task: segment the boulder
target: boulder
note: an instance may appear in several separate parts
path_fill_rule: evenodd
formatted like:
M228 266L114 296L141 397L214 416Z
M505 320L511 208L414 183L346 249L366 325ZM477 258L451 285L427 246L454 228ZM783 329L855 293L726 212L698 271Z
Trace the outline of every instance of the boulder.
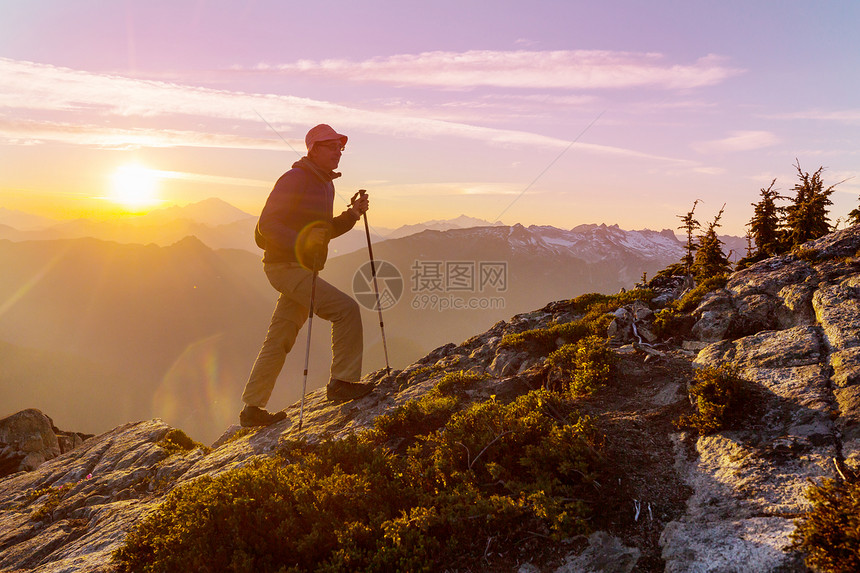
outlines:
M860 296L857 287L853 286L854 277L850 277L836 285L828 285L820 287L815 293L812 301L817 320L821 325L827 338L828 343L832 349L841 350L860 346L860 332L857 327L860 322Z
M569 556L563 565L555 570L555 573L629 573L636 566L641 554L638 548L625 546L622 540L603 531L598 531L591 534L588 539L588 545L582 553Z
M2 451L3 466L6 471L5 475L19 471L32 471L47 460L57 457L61 452L60 445L54 430L52 421L40 411L35 409L27 409L0 420L0 447ZM9 460L18 460L17 465Z

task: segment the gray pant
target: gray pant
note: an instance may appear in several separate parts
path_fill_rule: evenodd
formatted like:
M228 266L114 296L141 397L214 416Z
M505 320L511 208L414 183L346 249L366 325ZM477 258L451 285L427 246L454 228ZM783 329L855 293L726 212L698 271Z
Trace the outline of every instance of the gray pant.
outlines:
M279 374L302 326L307 319L311 294L312 272L295 263L270 263L263 266L270 284L280 293L267 335L253 367L241 398L245 404L264 408L270 397ZM363 345L363 333L359 305L356 301L317 276L314 314L331 322L333 360L331 367L331 377L350 382L357 382L361 376Z

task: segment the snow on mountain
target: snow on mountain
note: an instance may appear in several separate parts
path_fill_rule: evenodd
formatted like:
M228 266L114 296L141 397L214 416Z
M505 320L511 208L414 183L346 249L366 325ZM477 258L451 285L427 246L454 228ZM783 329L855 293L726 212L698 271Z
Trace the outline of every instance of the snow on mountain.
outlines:
M647 230L626 231L615 225L582 225L570 230L566 230L548 226L533 226L526 227L518 224L511 227L497 227L469 229L472 241L493 236L506 239L515 249L535 254L552 254L568 257L575 257L589 263L634 256L645 261L666 260L670 261L679 260L683 255L683 246L670 230L657 231Z

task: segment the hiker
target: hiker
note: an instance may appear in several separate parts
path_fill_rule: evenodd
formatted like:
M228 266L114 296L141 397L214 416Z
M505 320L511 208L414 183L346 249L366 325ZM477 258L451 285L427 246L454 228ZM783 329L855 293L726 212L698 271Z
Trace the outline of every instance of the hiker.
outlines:
M306 135L307 154L278 179L264 206L255 231L255 241L264 251L264 270L270 283L280 293L265 340L254 364L242 396L245 406L239 415L241 426L266 426L284 419L286 412L269 413L265 409L279 374L302 326L308 317L312 284L314 284L314 314L332 322L332 365L326 390L328 400L347 401L361 397L372 390L373 385L360 383L363 346L363 335L359 305L349 296L320 278L313 279L313 274L324 268L330 239L349 231L369 208L367 194L356 194L348 208L337 216L333 216L334 189L333 180L342 174L335 172L348 138L322 123L312 128Z

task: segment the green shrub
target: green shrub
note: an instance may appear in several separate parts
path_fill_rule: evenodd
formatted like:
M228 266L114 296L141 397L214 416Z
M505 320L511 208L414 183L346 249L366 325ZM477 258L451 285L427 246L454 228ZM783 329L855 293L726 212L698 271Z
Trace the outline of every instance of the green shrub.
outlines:
M206 476L171 492L163 504L128 535L125 544L113 555L120 572L218 571L253 572L302 571L366 568L375 553L382 523L398 516L401 504L414 502L412 496L402 494L399 480L387 453L370 442L353 437L335 442L325 442L309 452L307 444L292 444L287 453L302 453L297 462L291 464L277 456L259 460L214 478Z
M169 455L182 454L200 448L208 453L210 449L200 443L195 441L188 436L181 429L170 429L167 433L157 444L167 451Z
M655 276L655 278L666 278L676 276L685 276L689 274L687 267L684 263L674 263L659 271Z
M409 401L387 414L380 415L374 421L374 429L386 436L406 439L410 441L417 436L424 435L437 430L445 424L454 412L458 409L460 402L456 397L430 392L418 399Z
M659 338L664 339L675 335L679 335L683 337L689 334L689 329L690 315L682 313L680 313L675 307L670 306L659 310L655 313L654 326L654 334Z
M488 378L488 374L470 370L449 373L443 376L432 389L420 398L401 405L389 413L378 416L374 421L374 428L377 433L387 436L387 439L396 438L405 439L408 444L417 436L428 434L439 429L446 423L453 413L461 407L461 397L465 395L465 391L479 382Z
M683 416L674 423L680 429L696 430L702 435L712 434L730 427L746 410L750 395L746 382L740 378L736 370L729 366L722 366L718 368L706 367L694 371L694 382L688 390L690 397L695 400L696 413L688 416Z
M813 248L804 246L802 245L798 245L793 248L791 252L794 255L799 259L807 262L812 263L816 262L819 256L819 251Z
M490 376L489 374L471 370L466 371L459 371L446 374L437 384L431 392L443 395L452 395L464 392L464 391L482 381L487 380Z
M432 571L483 566L483 552L490 534L500 543L511 545L536 533L560 537L587 530L587 497L593 494L596 436L588 419L577 417L569 401L545 391L535 391L505 406L490 400L452 415L445 426L418 439L405 456L394 455L380 444L392 436L378 429L342 439L312 444L305 441L287 442L277 456L261 459L214 477L204 477L173 490L161 505L126 536L125 544L113 554L119 572L218 571L232 572L347 571Z
M51 486L31 491L26 497L27 503L29 503L46 495L46 497L42 504L30 515L30 519L34 521L39 521L48 517L58 508L61 502L66 495L76 484L72 481L61 486Z
M742 258L738 260L735 266L735 271L739 271L749 267L756 263L771 257L772 256L764 252L759 251L752 255L747 256Z
M725 275L718 275L704 280L688 292L680 299L673 304L676 310L683 312L689 312L695 310L701 302L706 294L723 287L727 284L729 278Z
M578 312L583 313L592 311L605 312L611 312L620 307L626 305L631 304L636 301L648 302L653 298L654 294L651 289L646 288L644 289L635 289L611 295L596 293L589 293L581 295L569 301L569 305L572 312Z
M821 486L814 484L804 493L812 505L812 509L803 517L795 521L797 528L792 534L793 543L789 548L802 551L805 555L806 566L825 573L837 573L849 571L860 571L860 483L838 483L833 480L825 480Z
M570 403L563 398L545 390L531 392L506 405L489 399L453 415L444 429L412 448L410 460L430 459L433 465L412 466L412 473L426 491L449 490L456 496L455 505L466 503L464 511L471 505L501 513L487 513L481 516L490 533L505 535L525 524L544 529L558 539L587 531L587 510L583 500L596 477L594 471L596 434L589 419L575 414Z
M556 348L556 343L559 339L567 343L573 343L583 338L591 336L606 337L608 327L614 318L611 313L622 306L632 303L637 300L650 301L654 293L649 289L638 289L614 295L591 293L582 295L568 302L573 312L585 314L581 318L567 323L553 324L547 328L535 329L503 336L499 347L526 348L536 345L538 353L547 353Z
M695 320L690 313L697 308L707 294L726 285L728 281L727 275L719 275L705 280L683 295L680 299L673 301L655 313L654 332L659 338L666 338L677 335L683 337L688 336Z
M605 339L597 336L589 336L574 343L565 345L550 354L546 360L549 365L558 369L566 379L567 383L564 389L574 397L587 395L609 381L616 354L610 349Z

